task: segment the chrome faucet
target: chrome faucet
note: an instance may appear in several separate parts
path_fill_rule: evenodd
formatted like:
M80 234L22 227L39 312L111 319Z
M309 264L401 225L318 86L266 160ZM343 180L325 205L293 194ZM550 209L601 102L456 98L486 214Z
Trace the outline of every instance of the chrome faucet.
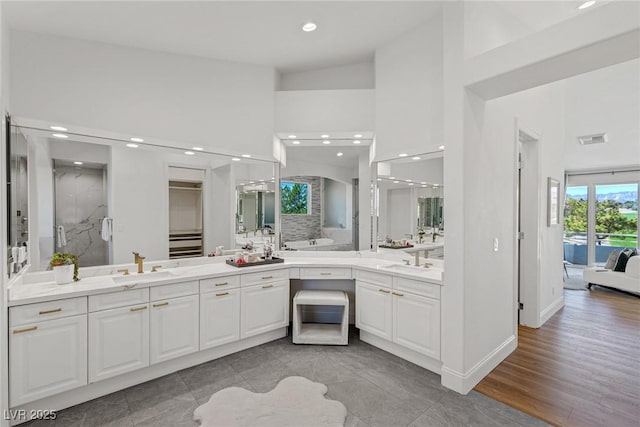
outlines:
M137 252L132 252L134 256L134 262L137 264L138 268L138 274L140 274L144 273L143 264L143 260L146 258L142 256Z

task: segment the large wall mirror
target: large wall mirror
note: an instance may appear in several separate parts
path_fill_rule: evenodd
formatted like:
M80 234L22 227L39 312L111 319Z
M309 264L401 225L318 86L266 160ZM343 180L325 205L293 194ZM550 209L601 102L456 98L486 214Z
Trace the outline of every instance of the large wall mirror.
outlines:
M332 141L332 146L320 140L306 140L299 144L287 147L287 165L282 169L280 182L282 247L286 250L307 251L346 251L358 249L359 164L363 163L368 165L369 147L362 144L354 145L351 140L339 141Z
M273 240L277 234L273 191L278 170L276 163L244 157L236 157L209 152L198 147L187 149L158 144L93 136L65 131L12 125L11 165L12 181L11 191L12 219L10 246L25 246L32 271L47 269L53 252L73 253L78 256L80 267L114 264L131 263L133 250L151 260L162 260L204 256L223 246L227 251L243 244L236 239L240 232L253 233L268 227Z
M29 238L29 203L27 195L28 176L27 145L23 134L16 129L11 127L9 118L6 123L7 129L7 203L7 251L8 266L7 270L10 276L20 271L27 264L27 249Z
M429 255L433 257L441 257L443 252L445 224L444 219L443 151L401 157L376 163L376 215L375 221L377 247L394 249L402 245L420 248L435 248Z

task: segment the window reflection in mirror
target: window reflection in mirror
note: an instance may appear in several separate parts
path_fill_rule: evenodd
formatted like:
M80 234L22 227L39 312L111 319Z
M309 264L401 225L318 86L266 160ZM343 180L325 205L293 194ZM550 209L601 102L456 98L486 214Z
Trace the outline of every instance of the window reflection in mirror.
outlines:
M281 226L283 249L299 251L344 251L355 250L358 230L358 178L360 160L368 164L368 146L353 146L352 140L347 140L342 143L335 141L336 146L329 147L321 141L307 140L303 144L287 147L287 165L283 170L280 184L281 196Z
M233 251L238 227L236 220L236 189L240 182L275 182L275 162L246 158L236 158L211 152L170 145L93 136L25 127L14 126L13 131L23 136L24 153L28 153L26 172L29 185L18 192L28 198L30 215L25 221L29 227L28 242L31 271L46 270L53 252L68 252L78 255L80 267L132 263L134 250L149 261L202 256L212 253L218 246ZM256 214L255 226L275 225L274 208L268 209L269 200L262 200L262 215ZM16 159L16 173L22 168ZM12 242L20 232L12 233Z
M276 223L275 212L276 208L275 189L275 176L271 166L264 165L260 168L253 167L239 178L236 185L236 194L237 200L236 204L235 247L247 249L252 247L257 250L266 244L275 244Z
M376 182L377 246L416 245L440 244L444 242L444 217L443 152L409 156L380 162L376 164L377 177Z

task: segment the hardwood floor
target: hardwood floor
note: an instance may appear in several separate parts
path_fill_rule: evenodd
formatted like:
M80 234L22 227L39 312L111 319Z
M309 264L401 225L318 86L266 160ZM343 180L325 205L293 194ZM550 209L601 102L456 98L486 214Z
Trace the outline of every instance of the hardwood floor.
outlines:
M474 390L552 424L560 426L595 426L636 427L640 425L640 298L595 286L591 291L564 290L565 307L539 329L519 327L518 348L481 382Z

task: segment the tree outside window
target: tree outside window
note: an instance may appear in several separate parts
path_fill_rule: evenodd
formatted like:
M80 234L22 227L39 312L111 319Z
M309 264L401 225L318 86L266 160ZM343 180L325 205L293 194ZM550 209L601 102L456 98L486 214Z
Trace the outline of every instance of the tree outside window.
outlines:
M281 182L281 214L309 214L309 184L305 183Z

